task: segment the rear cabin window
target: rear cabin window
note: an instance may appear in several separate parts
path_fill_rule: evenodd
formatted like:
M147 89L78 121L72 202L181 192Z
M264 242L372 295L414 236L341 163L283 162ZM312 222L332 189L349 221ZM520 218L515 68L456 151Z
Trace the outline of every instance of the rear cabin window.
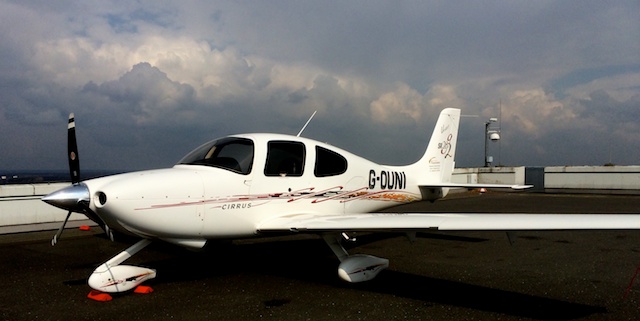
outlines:
M178 164L197 165L203 165L221 168L232 171L237 173L246 175L250 173L253 163L254 149L253 140L242 138L229 137L207 143L199 147L184 157Z
M341 155L335 152L319 146L316 146L316 161L314 171L315 177L324 177L338 175L345 173L347 169L347 160Z
M290 176L297 177L302 176L304 167L305 151L304 143L288 141L270 141L268 144L268 150L266 164L264 172L266 176Z

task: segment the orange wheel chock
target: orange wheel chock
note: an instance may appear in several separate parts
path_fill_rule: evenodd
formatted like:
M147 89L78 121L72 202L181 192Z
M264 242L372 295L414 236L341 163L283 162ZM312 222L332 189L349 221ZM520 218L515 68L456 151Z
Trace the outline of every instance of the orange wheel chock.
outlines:
M143 294L148 294L153 292L153 289L149 286L140 285L135 288L134 293Z
M92 290L88 295L87 297L95 301L104 302L110 301L112 300L112 296L107 293L102 292L97 290Z

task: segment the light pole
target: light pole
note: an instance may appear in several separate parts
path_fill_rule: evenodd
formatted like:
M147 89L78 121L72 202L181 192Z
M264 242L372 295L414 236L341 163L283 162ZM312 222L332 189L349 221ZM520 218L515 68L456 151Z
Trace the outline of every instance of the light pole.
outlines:
M496 118L490 118L485 124L485 135L484 158L484 167L489 167L493 160L492 157L489 160L488 151L488 141L490 140L494 142L499 140L500 138L500 134L499 136L500 130L498 129L490 129L491 122L492 123L496 122L499 120Z

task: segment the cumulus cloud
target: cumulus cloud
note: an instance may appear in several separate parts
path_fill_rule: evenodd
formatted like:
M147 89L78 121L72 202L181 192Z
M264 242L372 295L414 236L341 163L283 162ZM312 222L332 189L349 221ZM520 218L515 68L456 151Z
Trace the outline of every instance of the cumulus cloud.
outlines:
M638 95L638 90L640 87L640 72L631 72L599 78L593 80L586 83L575 86L567 90L566 94L579 99L590 99L589 97L593 92L602 90L606 92L615 99L619 101L625 101L630 99L634 96Z
M416 91L405 84L401 84L395 91L383 94L376 100L371 103L371 111L373 120L380 122L387 122L399 117L409 117L415 120L420 120L422 116L422 110L424 107L424 97Z
M105 97L116 106L121 113L135 118L136 122L140 124L160 119L166 114L171 113L172 118L183 110L187 109L194 104L195 92L191 86L170 80L165 73L147 63L141 63L136 65L128 72L117 80L107 82L97 85L91 81L82 89L86 93L93 93Z
M466 104L457 94L455 86L435 84L424 94L420 93L406 84L400 83L394 91L384 93L370 104L371 117L375 122L394 123L402 119L409 118L417 122L422 122L424 115L434 116L438 114L440 110L450 107L459 108L464 108Z
M575 120L577 116L572 110L559 101L552 95L548 94L541 88L532 88L513 91L503 102L502 117L502 121L512 123L513 127L525 134L534 137L539 137L550 127L555 127L562 126Z

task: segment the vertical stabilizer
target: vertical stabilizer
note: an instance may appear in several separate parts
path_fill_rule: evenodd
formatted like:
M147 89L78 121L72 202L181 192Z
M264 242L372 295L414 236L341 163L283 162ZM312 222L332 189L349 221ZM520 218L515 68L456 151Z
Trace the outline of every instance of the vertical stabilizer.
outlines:
M417 178L418 185L436 185L451 182L451 176L453 171L460 117L460 109L450 108L446 108L440 114L425 153L421 159L414 164L408 166L408 170L412 176ZM427 199L439 198L445 196L448 189L437 189L439 190L423 191L423 197ZM435 194L430 196L424 194Z

